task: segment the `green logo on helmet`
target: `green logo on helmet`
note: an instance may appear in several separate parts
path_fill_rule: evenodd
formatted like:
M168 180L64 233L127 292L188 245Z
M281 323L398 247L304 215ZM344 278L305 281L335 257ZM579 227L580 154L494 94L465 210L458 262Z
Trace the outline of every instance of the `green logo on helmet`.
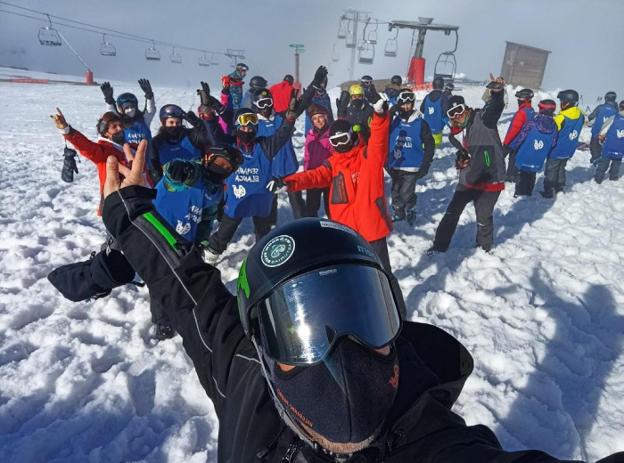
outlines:
M280 235L270 240L264 247L261 254L261 260L264 265L268 267L275 267L283 264L294 254L295 246L295 242L293 238L287 235Z

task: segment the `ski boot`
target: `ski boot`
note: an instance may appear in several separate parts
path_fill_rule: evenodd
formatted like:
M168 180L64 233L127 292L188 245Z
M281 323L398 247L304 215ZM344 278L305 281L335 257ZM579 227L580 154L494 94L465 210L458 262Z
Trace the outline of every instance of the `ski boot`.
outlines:
M397 207L392 207L392 216L391 218L392 222L397 222L401 221L405 219L405 212L403 209L395 208Z
M411 226L413 225L416 220L416 209L414 208L407 210L406 217L407 223Z
M219 253L213 249L209 247L205 247L203 250L203 261L210 265L215 266L221 255L221 253Z

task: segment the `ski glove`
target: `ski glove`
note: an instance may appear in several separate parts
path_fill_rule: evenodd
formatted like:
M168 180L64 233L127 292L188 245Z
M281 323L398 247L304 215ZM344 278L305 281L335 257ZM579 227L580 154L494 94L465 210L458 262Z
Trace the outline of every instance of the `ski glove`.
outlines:
M340 98L336 99L337 113L337 118L345 118L347 114L347 108L350 101L350 95L348 91L344 90L340 93Z
M297 93L296 88L292 90L289 104L285 116L286 121L290 124L294 124L296 120L306 109L309 105L311 101L312 87L308 88L299 101L297 98Z
M146 99L150 100L154 98L154 96L151 85L148 79L139 79L138 82L140 87L143 91Z
M202 88L199 90L197 90L198 95L200 96L201 104L210 108L217 112L220 116L225 112L226 108L218 99L211 95L210 88L208 83L202 81L201 84Z
M458 169L462 169L468 166L470 159L470 157L468 153L464 150L465 151L460 151L458 150L456 154L456 158L455 167Z
M115 101L113 95L113 89L109 82L104 82L100 87L101 90L104 96L105 102L110 105L115 105Z
M316 89L321 88L324 82L326 81L328 72L326 67L324 66L319 66L316 72L313 80L311 86L315 88Z
M388 101L386 96L384 95L382 96L375 92L375 94L379 97L377 101L373 104L373 108L376 113L380 115L383 115L388 109Z
M191 110L187 112L186 112L183 118L187 121L194 127L200 126L202 122L200 118Z
M266 186L266 189L275 194L276 194L287 189L287 186L283 179L284 178L275 177L270 180Z
M76 162L77 152L73 149L65 147L63 155L64 155L64 160L61 175L62 180L68 183L73 182L74 178L74 173L78 173L77 165Z

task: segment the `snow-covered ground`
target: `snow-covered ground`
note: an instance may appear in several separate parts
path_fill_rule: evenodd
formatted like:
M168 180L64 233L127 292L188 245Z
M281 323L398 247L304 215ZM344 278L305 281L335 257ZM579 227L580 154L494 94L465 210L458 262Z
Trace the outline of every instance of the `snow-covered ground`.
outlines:
M155 344L150 339L151 323L146 289L116 288L110 297L90 303L72 303L60 297L45 278L58 265L86 259L104 240L104 228L95 213L98 200L96 170L87 160L79 164L80 173L72 185L60 181L63 143L48 115L59 105L73 126L94 138L96 120L103 108L102 95L96 86L0 84L0 307L0 460L4 462L116 461L191 462L214 461L217 423L211 404L200 386L178 338ZM392 264L403 288L411 318L440 326L459 338L475 357L476 369L454 409L471 424L482 423L493 428L507 449L540 448L562 458L594 459L624 448L624 269L624 182L593 183L587 153L579 152L569 164L568 189L553 202L542 198L514 199L512 191L504 190L495 212L496 248L490 255L474 249L474 211L466 209L450 249L445 255L424 256L457 182L451 148L446 144L436 157L429 177L419 187L418 220L413 228L400 223L389 239ZM219 266L232 288L241 260L254 241L250 223L244 223ZM193 90L154 88L158 104L176 102L187 109L198 102ZM466 88L462 92L470 103L478 105L482 89ZM139 91L137 84L113 83L116 91ZM281 197L280 221L289 220L287 202ZM503 117L502 133L516 104L512 102ZM294 145L301 147L303 140L298 136Z

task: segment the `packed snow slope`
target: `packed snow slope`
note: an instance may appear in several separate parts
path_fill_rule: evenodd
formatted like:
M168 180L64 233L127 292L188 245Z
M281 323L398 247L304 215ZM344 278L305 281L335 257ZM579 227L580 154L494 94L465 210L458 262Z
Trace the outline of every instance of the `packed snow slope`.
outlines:
M194 462L215 461L218 424L212 406L196 378L179 337L156 344L152 341L147 291L130 287L115 289L110 297L87 303L72 303L62 298L45 279L48 272L60 265L85 259L104 242L104 227L95 213L98 197L95 167L88 161L81 162L75 183L65 185L60 178L63 143L49 117L58 105L74 127L95 139L95 122L105 106L97 86L0 84L0 163L0 453L2 462L64 462L105 461ZM447 143L437 153L430 175L419 184L418 219L413 228L400 223L389 239L392 264L406 298L410 318L440 326L461 340L475 357L475 369L454 409L471 424L482 423L492 427L506 449L541 448L561 458L595 459L624 448L624 269L624 181L594 184L587 153L579 151L570 163L567 190L554 201L536 197L514 200L512 190L503 191L495 212L496 247L490 255L474 248L475 213L467 207L448 253L429 257L425 254L456 185L453 150ZM250 223L245 223L218 266L232 289L238 267L254 240ZM155 88L157 104L177 103L187 109L198 104L194 89ZM462 89L470 104L480 105L481 88ZM499 126L503 134L516 107L512 97ZM116 93L139 90L136 83L114 83ZM280 198L280 222L291 218L285 198ZM302 148L303 135L299 131L294 146Z

